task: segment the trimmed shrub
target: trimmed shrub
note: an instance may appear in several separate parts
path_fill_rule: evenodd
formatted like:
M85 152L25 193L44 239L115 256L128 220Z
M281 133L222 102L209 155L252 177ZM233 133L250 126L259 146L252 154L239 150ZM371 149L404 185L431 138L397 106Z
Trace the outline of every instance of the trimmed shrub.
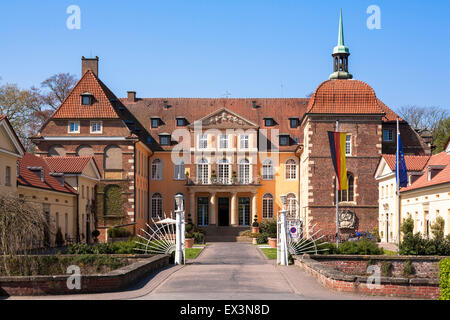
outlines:
M450 258L446 258L441 260L439 264L440 272L439 277L440 275L440 300L450 300Z
M381 275L384 277L388 277L392 276L392 270L393 266L391 262L387 261L383 261L381 265Z
M257 240L257 244L264 244L268 242L268 239L267 234L263 233L259 233L256 238Z
M376 242L366 239L362 239L357 241L348 241L340 244L338 249L336 250L338 254L361 255L382 255L385 251L381 248L379 248Z
M260 231L261 232L259 233L266 234L266 236L272 238L276 238L277 234L277 223L275 219L265 219L259 224Z
M114 227L109 229L108 230L108 237L113 238L123 238L131 236L131 232L128 230L122 227Z
M415 272L414 265L413 267L412 262L413 261L409 260L404 264L403 271L403 275L407 277L413 275Z

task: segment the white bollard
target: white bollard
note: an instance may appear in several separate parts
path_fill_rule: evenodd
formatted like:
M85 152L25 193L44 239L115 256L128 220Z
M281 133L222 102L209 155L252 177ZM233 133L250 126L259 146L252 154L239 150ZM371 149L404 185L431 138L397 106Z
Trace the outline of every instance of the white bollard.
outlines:
M280 230L280 246L280 258L279 256L280 265L288 265L288 250L287 246L286 227L286 211L283 210L279 212L280 216L280 225L281 223Z
M174 212L176 213L176 239L175 260L175 265L183 264L182 263L182 257L183 259L182 250L182 211L178 211Z

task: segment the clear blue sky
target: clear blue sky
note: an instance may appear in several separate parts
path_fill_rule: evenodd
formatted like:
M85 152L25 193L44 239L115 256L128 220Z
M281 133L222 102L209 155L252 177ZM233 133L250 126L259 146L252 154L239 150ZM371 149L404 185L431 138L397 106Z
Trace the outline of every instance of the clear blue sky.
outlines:
M284 97L305 97L332 73L331 52L337 41L339 9L343 8L345 40L351 51L350 70L357 79L367 82L374 88L377 96L392 108L410 104L450 107L450 1L357 0L325 1L275 0L178 0L152 1L22 0L0 1L0 59L0 74L2 82L17 83L24 88L39 84L44 79L56 73L67 72L80 76L80 56L100 56L100 78L120 97L124 97L127 90L136 90L139 97L220 97L228 90L232 97L282 97L281 82ZM381 9L381 30L369 30L366 26L367 6L377 4ZM70 30L66 28L67 7L74 4L81 8L81 30Z

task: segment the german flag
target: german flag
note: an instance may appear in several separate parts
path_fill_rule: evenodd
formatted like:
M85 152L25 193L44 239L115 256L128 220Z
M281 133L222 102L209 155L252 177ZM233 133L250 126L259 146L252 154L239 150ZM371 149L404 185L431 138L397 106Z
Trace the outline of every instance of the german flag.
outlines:
M328 131L328 134L332 159L336 174L339 182L338 185L339 190L348 190L347 174L345 153L346 139L347 134L340 132L332 132Z

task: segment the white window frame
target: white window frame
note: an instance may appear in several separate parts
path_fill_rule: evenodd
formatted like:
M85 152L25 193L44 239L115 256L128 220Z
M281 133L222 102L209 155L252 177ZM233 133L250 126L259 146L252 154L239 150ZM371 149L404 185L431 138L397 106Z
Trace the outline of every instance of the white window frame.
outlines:
M386 142L393 142L394 140L394 130L392 129L383 129L383 141ZM388 132L388 137L386 140L385 137L385 132Z
M205 159L201 159L197 164L197 180L199 184L208 184L209 182L209 165L207 160Z
M68 124L68 133L80 133L80 122L78 121L69 121ZM76 131L71 131L71 124L76 124L78 130Z
M198 137L198 149L207 149L208 147L208 135L206 134L199 134Z
M231 181L230 176L230 172L231 166L228 160L226 159L221 159L218 163L217 174L218 182L224 184L230 184Z
M267 159L263 162L262 171L262 179L265 180L273 180L274 178L274 168L273 161L269 159Z
M351 134L347 134L346 136L345 151L345 155L347 156L351 156L352 154L352 136Z
M249 135L240 135L240 145L239 143L240 149L249 149Z
M265 193L262 199L263 201L263 207L262 205L263 211L263 219L268 219L273 218L274 205L273 200L273 195L269 193Z
M186 168L185 163L183 160L179 160L174 163L174 180L185 180L186 178L185 174Z
M91 121L90 124L90 133L93 134L102 134L103 132L103 128L102 121ZM100 126L100 130L98 131L94 131L93 129L94 125L98 125Z
M242 184L250 184L251 180L251 168L250 161L247 159L241 159L239 163L239 170L238 168L239 174L239 183Z
M152 194L151 201L151 215L153 218L158 216L162 217L163 213L163 201L162 194L158 192L156 192Z
M293 159L288 159L285 163L285 179L288 180L296 180L297 178L297 162Z
M219 137L219 149L228 149L229 145L229 136L226 134L220 134Z
M154 159L151 164L151 176L152 180L162 180L162 176L163 170L162 171L163 165L162 160L160 159Z

